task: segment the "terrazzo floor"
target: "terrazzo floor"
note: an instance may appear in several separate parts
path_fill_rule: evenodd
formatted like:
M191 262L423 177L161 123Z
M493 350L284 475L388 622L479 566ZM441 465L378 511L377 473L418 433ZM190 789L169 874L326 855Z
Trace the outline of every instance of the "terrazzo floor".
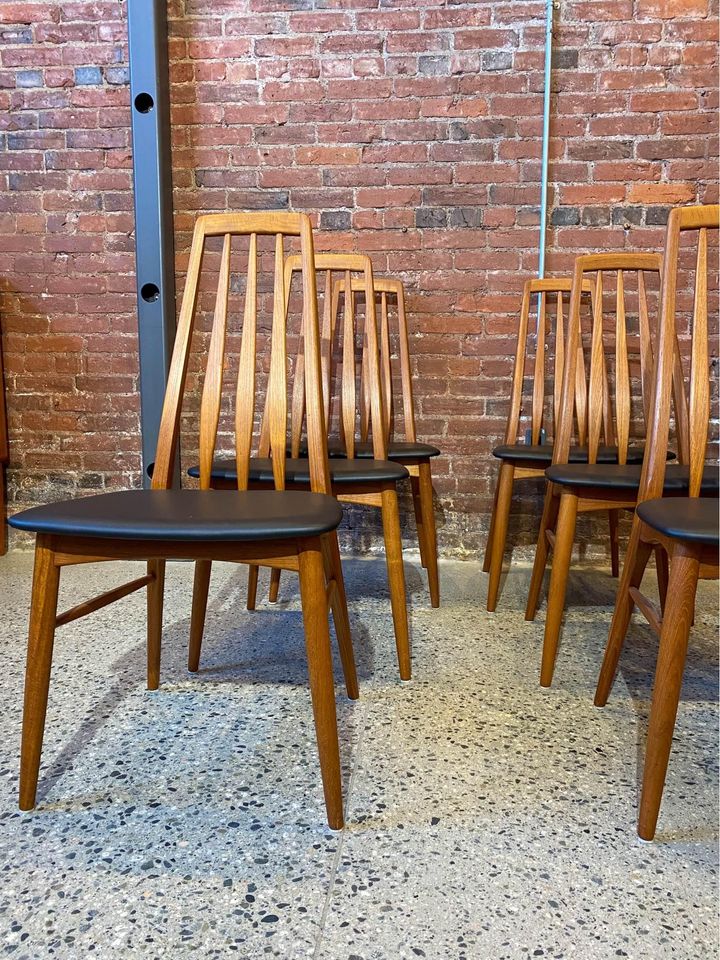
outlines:
M253 615L244 611L245 574L225 564L215 568L201 672L190 677L185 668L192 571L189 563L169 566L161 690L144 690L144 598L139 594L58 631L38 807L27 815L16 809L17 755L31 556L17 552L0 561L0 954L20 958L236 957L329 960L514 960L518 958L708 958L718 956L718 672L716 584L702 584L657 841L649 845L636 839L635 822L655 646L650 630L637 624L609 705L596 710L592 697L609 618L613 583L603 570L575 572L554 688L543 692L537 681L544 611L533 625L522 620L528 569L509 574L497 615L484 613L485 580L477 563L442 564L443 607L431 610L419 565L408 562L415 679L403 685L397 675L382 561L347 561L346 574L361 682L361 699L353 705L337 686L348 826L341 834L327 830L317 766L296 584L287 576L276 610L264 600ZM64 570L60 604L68 605L135 574L136 564Z

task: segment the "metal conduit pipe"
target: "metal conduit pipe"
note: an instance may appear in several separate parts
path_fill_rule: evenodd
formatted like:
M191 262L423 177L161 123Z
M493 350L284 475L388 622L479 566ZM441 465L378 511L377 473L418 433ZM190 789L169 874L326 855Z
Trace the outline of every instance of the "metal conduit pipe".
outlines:
M553 0L546 0L545 58L544 67L543 129L542 134L541 182L540 195L540 221L538 275L540 279L544 278L546 245L548 169L549 146L550 107L553 37L553 20L554 4Z

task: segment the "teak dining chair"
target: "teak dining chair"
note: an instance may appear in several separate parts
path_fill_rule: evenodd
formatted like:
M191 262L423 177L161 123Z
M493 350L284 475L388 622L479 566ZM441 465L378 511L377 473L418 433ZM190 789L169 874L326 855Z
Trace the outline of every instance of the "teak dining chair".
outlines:
M25 690L19 806L25 810L34 807L48 694L55 628L92 612L143 587L148 587L147 682L149 690L159 686L164 574L167 559L190 559L209 566L212 560L271 565L299 571L310 686L328 822L335 829L344 823L328 611L332 607L349 698L357 698L358 689L336 533L343 512L330 491L325 425L321 393L319 337L311 225L307 215L284 213L203 215L197 218L165 398L151 489L116 492L34 508L11 518L14 526L37 533ZM287 413L283 246L285 237L300 238L305 350L310 492L285 490ZM200 490L170 490L202 267L208 238L222 238L222 253L199 421ZM249 237L245 303L235 405L236 483L233 491L208 490L218 428L222 394L233 237ZM258 239L266 235L274 239L275 258L268 403L272 490L247 490L255 407L258 280ZM146 559L147 575L56 615L59 579L62 566L117 559Z
M516 480L531 478L544 478L544 470L552 463L552 442L559 416L560 390L565 359L565 320L566 298L571 288L571 279L567 278L529 279L523 287L508 417L504 443L493 450L493 456L500 460L483 568L488 575L487 611L494 612L496 608L514 486ZM530 429L520 439L523 393L526 371L533 364ZM534 295L539 299L533 352L529 318ZM578 406L578 443L584 443L584 406ZM551 408L552 427L547 431L545 411L551 381L553 385ZM579 364L578 369L582 378L580 394L585 395L584 368ZM583 290L592 298L594 287L587 281ZM548 310L548 298L555 296L555 312ZM575 447L574 456L583 456L583 447ZM553 366L553 377L548 376L551 362ZM577 341L582 351L582 338Z
M384 422L372 266L368 256L357 254L320 254L315 257L315 269L325 274L323 309L323 341L332 335L331 320L333 305L333 274L341 271L346 299L343 322L336 330L341 338L342 371L340 383L338 426L345 457L330 459L329 472L332 493L341 501L381 509L389 589L400 677L404 680L411 679L411 659L397 487L409 474L405 466L387 460L387 441L383 427ZM286 461L285 480L288 487L305 489L309 482L308 461L299 455L303 452L302 431L305 415L303 384L307 370L306 359L301 353L297 359L293 389L290 459ZM360 364L358 346L361 336L367 340L367 364L369 380L377 386L369 391L373 459L358 459L355 454L359 414L358 368ZM189 670L197 669L200 651L199 638L207 594L208 568L198 567ZM272 464L265 456L266 445L261 438L259 456L249 462L250 487L261 488L272 482ZM236 468L233 462L217 458L212 466L211 484L219 489L234 485ZM352 273L361 274L366 300L365 330L360 331L353 306ZM324 422L331 423L333 379L330 375L327 349L322 350ZM285 262L285 286L289 296L291 278L302 266L300 258L293 254ZM257 566L252 566L248 578L248 609L255 607L257 584ZM277 574L271 585L271 601L277 596ZM266 436L269 419L266 412L261 433ZM198 467L191 467L189 475L198 476Z
M626 274L634 274L636 278L638 329L641 375L642 412L646 415L649 402L649 381L652 375L651 335L644 274L660 275L660 254L607 253L576 257L573 279L559 421L551 466L546 470L547 486L525 616L528 621L535 617L544 573L550 548L553 556L547 607L541 677L541 684L548 687L551 683L565 602L565 596L578 512L612 511L634 507L636 490L614 487L612 483L586 483L586 478L614 476L616 464L599 462L601 428L606 446L617 446L617 465L624 469L628 462L632 410L631 379L628 345L628 317L626 307ZM576 388L579 363L578 348L580 333L579 317L581 293L588 274L595 276L588 394L587 398L588 450L586 463L570 463L570 448L574 409L578 403ZM614 351L605 344L603 297L608 274L615 274L614 321ZM614 378L612 383L606 360L614 358Z
M431 606L437 608L440 602L436 528L431 463L442 452L434 445L418 441L417 435L410 355L410 344L403 282L398 278L374 276L376 311L380 308L380 361L388 460L404 465L409 472L421 563L427 572ZM359 459L373 458L373 443L368 440L371 405L369 398L372 385L366 355L368 342L365 338L360 390L361 406L360 439L355 445L354 456ZM352 293L363 292L361 280L353 279ZM403 426L402 439L396 435L396 423L401 417ZM400 385L401 392L396 403L395 383ZM392 342L396 337L397 355L395 363ZM340 305L336 290L334 301L336 309ZM335 456L336 448L330 446L330 456ZM342 292L340 281L335 282Z
M669 218L666 239L655 388L637 505L618 591L607 646L595 696L596 706L607 704L633 609L636 605L660 639L650 715L638 830L644 840L654 839L675 724L690 630L693 620L697 583L700 576L718 577L718 496L701 499L710 417L710 370L708 318L708 231L720 229L720 205L673 209ZM697 243L688 394L681 395L687 404L687 433L684 437L689 468L687 496L663 498L666 470L664 451L668 444L672 390L677 411L681 394L673 382L676 359L677 280L681 234L688 234ZM660 545L669 558L669 578L664 612L639 591L649 556Z

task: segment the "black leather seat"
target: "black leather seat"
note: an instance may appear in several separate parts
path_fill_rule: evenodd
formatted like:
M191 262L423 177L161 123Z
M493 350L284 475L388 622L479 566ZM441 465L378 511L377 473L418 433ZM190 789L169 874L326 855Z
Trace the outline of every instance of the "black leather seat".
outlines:
M600 487L613 490L625 490L632 492L639 490L642 466L636 464L622 465L613 464L593 466L572 464L555 464L545 471L546 478L557 485L581 488L596 488ZM664 489L665 494L681 494L688 490L689 476L688 467L677 463L671 463L666 466ZM709 465L704 469L701 491L704 496L717 494L720 488L718 468Z
M407 469L402 465L388 461L349 459L337 459L330 460L330 471L332 483L337 485L363 483L386 482L396 482L409 476ZM285 464L286 484L310 484L309 460L302 459L286 459ZM272 461L268 458L253 458L250 462L249 478L252 482L273 483ZM213 464L211 476L213 480L236 483L237 477L235 460L216 460ZM192 466L187 473L194 478L199 477L199 466Z
M673 497L645 501L637 506L637 513L641 519L655 530L670 538L701 544L720 546L719 519L719 501L714 498L682 498Z
M499 459L514 462L525 462L540 469L551 465L553 454L553 444L547 444L531 445L527 444L500 445L493 450L493 456ZM611 446L599 446L597 459L599 463L617 464L617 447ZM587 464L587 447L573 446L570 450L569 459L571 463ZM627 462L642 464L644 453L644 448L639 446L629 446L627 456ZM669 457L675 456L671 453Z
M397 441L389 441L388 450L387 460L392 461L401 461L407 459L425 459L439 457L442 451L433 445L419 442ZM361 442L355 444L355 459L372 459L374 455L372 442ZM330 440L328 444L328 453L330 458L346 458L345 446L338 440ZM301 444L299 454L303 457L307 457L307 444Z
M342 518L342 508L332 496L296 491L242 491L154 490L133 490L108 493L31 508L11 518L10 523L18 529L47 534L66 534L71 536L144 540L201 541L247 541L295 537L310 537L327 533L337 528Z

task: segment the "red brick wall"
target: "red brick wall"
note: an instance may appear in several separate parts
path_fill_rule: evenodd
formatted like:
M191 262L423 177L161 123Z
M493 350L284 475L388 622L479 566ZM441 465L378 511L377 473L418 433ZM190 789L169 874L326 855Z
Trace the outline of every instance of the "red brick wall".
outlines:
M170 7L173 137L178 266L182 275L195 211L284 207L313 213L319 249L360 249L371 253L377 272L401 272L409 290L420 436L443 447L436 485L441 504L441 540L446 550L475 551L481 542L491 495L490 448L503 429L514 324L521 281L537 269L544 9L543 2L442 2L438 0L172 0ZM0 304L10 409L12 497L20 504L71 491L138 483L139 457L125 5L111 0L88 3L5 3L0 6L0 104L3 127L0 160ZM668 204L717 199L717 5L715 0L569 0L560 4L555 57L550 179L549 271L566 271L578 251L614 248L648 249L661 246Z

